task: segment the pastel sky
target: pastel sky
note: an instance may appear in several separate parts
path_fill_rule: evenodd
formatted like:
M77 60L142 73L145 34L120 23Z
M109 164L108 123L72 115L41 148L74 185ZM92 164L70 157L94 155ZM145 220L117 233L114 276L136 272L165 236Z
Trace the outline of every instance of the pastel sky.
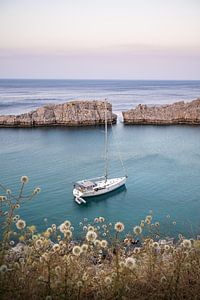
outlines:
M86 79L200 79L200 0L0 0L0 78L51 78Z

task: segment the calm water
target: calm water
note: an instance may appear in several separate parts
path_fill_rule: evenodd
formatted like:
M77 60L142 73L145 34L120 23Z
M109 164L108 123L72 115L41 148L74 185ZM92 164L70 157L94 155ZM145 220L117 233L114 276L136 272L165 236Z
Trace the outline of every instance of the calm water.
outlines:
M136 224L147 215L150 209L154 210L155 219L162 222L161 231L176 235L180 232L191 236L200 232L200 128L185 126L125 126L119 121L117 125L109 129L110 171L111 176L122 175L122 170L118 160L116 148L116 141L119 146L129 177L125 188L105 196L98 197L88 201L87 205L78 206L73 200L72 194L73 182L80 179L101 175L104 169L103 156L103 149L104 133L102 127L78 128L0 129L0 182L16 191L19 187L19 180L22 175L27 175L31 178L26 191L38 186L42 187L42 192L31 202L25 203L19 212L22 218L26 219L28 224L36 224L40 230L45 227L44 218L48 218L48 224L55 223L59 225L64 219L70 219L77 227L80 220L86 217L90 220L97 216L103 216L112 221L120 220L124 222L127 230L131 230L132 224ZM63 82L55 82L55 93L75 90L72 98L81 93L88 97L85 91L89 90L92 96L91 86L98 85L98 91L112 99L115 110L132 107L130 98L133 104L142 99L148 103L160 103L174 99L170 94L173 90L176 100L186 98L196 98L199 94L200 82L175 83L165 82L143 82L144 88L141 82L132 82L132 88L130 88L131 82L98 83L90 82L90 88L81 81L79 85L76 81L62 88ZM43 104L43 97L41 93L41 101L34 100L36 91L41 91L41 86L34 81L35 89L33 83L20 81L12 82L5 81L3 85L1 80L0 108L5 112L20 112L29 108ZM44 93L53 95L54 88L49 86ZM168 224L174 220L178 221L176 227ZM24 94L28 95L28 90L30 94L29 100L25 100ZM55 100L59 102L64 100L61 96ZM47 80L44 85L50 84ZM7 98L3 98L3 92ZM121 97L122 91L125 96ZM67 100L69 95L65 94ZM169 214L170 218L165 217Z
M109 101L113 103L113 110L117 112L132 108L140 103L153 104L160 104L171 103L175 101L186 100L192 100L200 96L200 81L151 81L111 80L0 80L0 114L16 114L33 110L48 103L60 103L76 99L101 99L107 97Z

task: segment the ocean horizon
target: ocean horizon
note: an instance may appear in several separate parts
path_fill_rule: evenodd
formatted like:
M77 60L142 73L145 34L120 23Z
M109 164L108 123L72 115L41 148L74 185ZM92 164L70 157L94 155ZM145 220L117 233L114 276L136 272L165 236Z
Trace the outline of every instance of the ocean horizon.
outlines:
M76 80L40 79L0 79L0 114L18 114L28 112L46 104L55 104L62 103L74 100L101 100L107 98L108 101L112 103L114 112L119 113L122 111L130 109L140 104L155 105L169 104L178 101L190 101L196 99L200 94L200 80L115 80Z

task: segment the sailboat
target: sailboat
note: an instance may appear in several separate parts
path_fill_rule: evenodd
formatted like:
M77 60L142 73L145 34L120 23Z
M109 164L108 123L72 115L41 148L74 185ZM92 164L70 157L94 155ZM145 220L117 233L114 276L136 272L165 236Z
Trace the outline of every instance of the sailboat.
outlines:
M95 178L87 179L82 180L75 183L73 191L74 199L78 204L86 203L85 197L92 197L102 195L108 193L117 189L125 185L127 179L127 175L123 176L124 177L110 178L108 176L108 144L107 117L107 101L105 98L105 172L104 176L99 177ZM123 168L124 168L122 160L120 159L121 163Z

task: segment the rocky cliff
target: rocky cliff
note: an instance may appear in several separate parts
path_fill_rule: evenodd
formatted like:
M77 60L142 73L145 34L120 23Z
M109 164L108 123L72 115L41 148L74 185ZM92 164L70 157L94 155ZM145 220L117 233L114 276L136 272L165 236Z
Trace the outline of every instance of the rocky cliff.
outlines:
M51 126L79 126L100 125L105 123L105 102L101 101L73 101L62 104L56 105L48 105L41 107L36 110L29 113L18 115L4 115L0 116L0 127L28 127ZM107 117L108 123L116 123L117 117L116 115L112 113L112 105L109 103L107 103Z
M145 124L164 125L179 124L183 124L200 125L200 98L191 102L186 103L183 101L174 103L170 105L154 106L153 107L144 105L138 105L136 108L122 113L123 115L125 125L126 124Z

